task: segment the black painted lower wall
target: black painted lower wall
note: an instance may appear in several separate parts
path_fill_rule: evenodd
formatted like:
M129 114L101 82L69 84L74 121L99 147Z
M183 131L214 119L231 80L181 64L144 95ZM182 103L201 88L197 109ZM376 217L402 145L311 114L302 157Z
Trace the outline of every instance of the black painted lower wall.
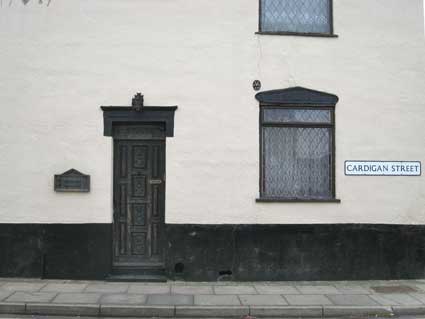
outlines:
M102 279L111 272L111 224L0 224L0 276L21 277L58 278L83 279Z
M167 231L169 246L167 261L170 276L175 276L175 264L180 271L184 265L183 271L177 277L188 280L216 280L224 277L219 274L233 274L223 276L242 281L259 280L349 280L425 278L425 226L344 224L333 224L330 225L167 225Z
M322 225L190 225L166 224L166 271L170 278L199 281L204 280L332 280L402 279L425 278L425 226L344 224ZM0 224L0 276L33 277L75 279L104 279L111 271L111 224Z

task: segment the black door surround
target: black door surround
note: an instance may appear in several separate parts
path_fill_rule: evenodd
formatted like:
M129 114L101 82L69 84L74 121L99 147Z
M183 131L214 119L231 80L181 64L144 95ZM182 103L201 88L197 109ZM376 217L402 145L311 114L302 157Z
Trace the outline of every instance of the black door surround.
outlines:
M162 281L164 272L164 259L162 245L165 241L163 228L165 223L165 138L174 136L174 113L178 106L143 106L143 95L137 92L132 101L132 106L101 106L104 118L104 135L114 137L114 212L112 254L112 279L138 281ZM124 168L125 174L121 174Z
M132 101L132 106L100 106L103 112L104 122L104 136L113 136L113 126L119 124L152 124L159 123L164 125L165 133L166 137L174 137L174 114L177 109L177 106L144 106L143 101L143 95L137 93Z

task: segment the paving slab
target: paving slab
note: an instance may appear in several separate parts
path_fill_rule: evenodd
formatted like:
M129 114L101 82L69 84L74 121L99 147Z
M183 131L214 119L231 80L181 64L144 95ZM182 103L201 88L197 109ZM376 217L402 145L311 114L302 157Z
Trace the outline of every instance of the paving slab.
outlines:
M7 283L16 282L35 283L43 283L52 282L56 280L46 279L35 278L17 277L0 277L0 281L3 282ZM62 282L63 282L63 280L59 280Z
M403 281L401 280L368 280L370 281L365 281L373 286L398 286Z
M337 290L341 293L344 294L371 294L373 291L371 289L357 285L348 285L344 286L336 285Z
M422 291L423 292L425 292L425 283L421 284L415 284L415 287Z
M293 284L294 284L298 286L317 286L330 285L330 283L335 283L334 281L330 282L332 281L293 281L288 283Z
M105 293L125 293L127 292L129 288L129 284L125 284L117 283L118 284L112 283L100 283L98 284L90 284L85 288L84 292Z
M15 291L36 292L38 291L46 285L47 285L47 282L6 282L1 286L1 290Z
M327 285L320 285L314 286L304 285L300 286L296 285L297 289L303 294L310 294L308 295L317 294L337 294L341 293L333 286Z
M369 289L372 286L374 286L382 284L382 282L380 281L372 280L366 281L368 280L358 280L360 281L350 282L346 282L340 281L342 282L336 282L336 285L344 284L344 282L346 286L356 285L364 287Z
M73 283L49 283L39 290L42 292L82 292L87 286L87 284Z
M395 281L404 285L415 285L417 282L418 284L417 280L413 279L405 279L403 280L395 280Z
M385 306L388 305L400 306L419 305L423 305L423 303L417 299L407 294L373 294L375 295L370 295L370 297L380 304Z
M388 294L393 293L395 294L398 293L413 293L418 291L419 290L415 287L411 287L410 285L395 285L391 283L386 284L388 285L374 286L369 287L375 292L378 293Z
M185 306L176 306L175 313L176 317L193 317L197 318L204 317L235 317L239 318L249 314L249 307L239 306L189 306L191 307Z
M268 294L272 295L281 294L300 294L300 290L299 292L294 286L280 285L254 285L255 289L257 290L259 294L268 295Z
M24 314L25 312L25 303L4 303L0 302L0 314Z
M410 293L412 294L408 294L420 301L424 304L425 304L425 294L423 293Z
M273 317L282 318L298 318L303 317L322 318L322 307L318 306L304 306L300 307L288 306L280 306L282 307L274 306L266 306L268 307L260 306L250 306L250 315L256 317L256 316L261 317L266 317L275 318Z
M290 305L305 306L326 305L332 305L332 303L326 296L322 295L284 295L284 297L288 302Z
M239 299L236 295L195 295L194 298L194 305L213 306L217 305L228 306L232 305L236 306L240 306L241 304L240 300Z
M193 295L150 295L147 300L147 304L150 305L193 305L194 303L194 299Z
M219 285L228 284L232 282L216 281L208 281L202 282L182 281L168 281L168 285L181 287L188 286L196 286L200 287L205 286L215 286Z
M129 286L128 293L135 294L169 294L170 292L170 286L168 285L142 285L134 284Z
M100 305L100 316L117 317L150 317L148 318L157 317L173 317L175 310L174 306L131 306L131 307L124 305Z
M281 296L279 295L239 295L239 299L241 300L242 305L270 305L277 306L288 305L287 301Z
M357 317L357 318L362 316L373 317L385 316L386 317L394 315L391 307L377 306L370 306L366 307L360 306L323 306L323 317L345 317L349 316L353 317Z
M101 294L97 293L59 293L56 297L52 302L55 303L72 303L91 304L97 304L101 296Z
M117 305L121 304L136 305L142 305L146 303L147 297L146 295L126 294L107 294L102 296L100 300L100 304L112 304Z
M4 301L9 302L36 302L43 303L50 302L57 294L58 293L53 293L31 292L22 292L18 291L13 294Z
M171 294L192 294L194 295L199 294L197 295L213 294L214 292L212 286L200 286L196 285L194 286L171 286Z
M0 289L0 301L3 301L4 300L12 294L15 292L11 291L1 291Z
M340 306L380 306L380 304L375 301L368 296L366 295L352 295L344 294L342 295L327 295L327 296L335 305Z
M234 294L258 294L258 293L254 287L254 286L233 285L232 285L229 285L225 286L215 286L213 291L217 294L227 294L225 295Z
M99 305L92 305L70 304L53 304L49 303L45 304L39 303L41 304L32 304L30 303L26 305L26 313L33 315L50 315L83 316L99 316Z

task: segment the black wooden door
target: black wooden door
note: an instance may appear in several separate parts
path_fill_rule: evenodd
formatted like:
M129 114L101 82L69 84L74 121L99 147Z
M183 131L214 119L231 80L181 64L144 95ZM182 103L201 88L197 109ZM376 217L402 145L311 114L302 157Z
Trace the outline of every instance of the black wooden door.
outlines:
M114 140L114 212L113 235L113 268L142 267L160 265L163 261L162 238L164 222L165 190L165 141L125 140Z

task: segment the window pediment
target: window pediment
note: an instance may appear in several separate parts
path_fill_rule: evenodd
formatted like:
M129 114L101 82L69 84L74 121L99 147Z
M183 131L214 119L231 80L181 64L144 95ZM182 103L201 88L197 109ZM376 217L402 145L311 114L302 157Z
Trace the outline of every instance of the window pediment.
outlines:
M254 96L261 104L270 105L279 105L286 106L284 105L295 106L299 105L302 106L310 105L319 106L335 106L338 101L338 97L336 95L324 92L318 91L313 90L301 87L291 87L293 88L280 89L276 90L264 91L259 93Z

